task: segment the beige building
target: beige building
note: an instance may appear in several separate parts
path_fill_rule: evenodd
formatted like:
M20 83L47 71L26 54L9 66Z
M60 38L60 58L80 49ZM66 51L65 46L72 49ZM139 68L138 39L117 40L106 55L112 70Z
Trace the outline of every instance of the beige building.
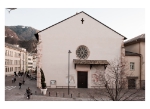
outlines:
M103 70L107 69L106 65L107 65L109 60L113 60L113 59L125 56L124 43L124 39L127 39L124 36L102 23L84 12L80 12L45 29L40 31L36 34L35 35L39 43L37 47L38 52L37 55L38 59L37 64L37 87L41 87L41 81L40 68L42 68L44 72L46 81L47 87L56 88L61 88L59 87L67 88L68 86L68 71L69 73L69 86L72 88L91 88L95 87L95 84L94 84L92 79L95 73L99 70Z
M128 84L130 86L134 85L132 86L139 88L137 87L145 88L145 34L142 34L138 36L127 41L126 40L124 44L126 52L126 57L130 65L130 71L133 75L132 79L130 76ZM132 83L129 83L130 82Z
M33 57L33 69L35 72L37 65L37 54L36 53L32 53Z
M26 61L26 49L19 47L19 45L14 45L6 43L5 44L5 75L13 75L16 70L16 72L23 71L26 69L26 63L25 65Z
M28 67L27 65L28 68L28 71L32 71L33 69L33 57L32 53L28 53L28 59L27 63Z

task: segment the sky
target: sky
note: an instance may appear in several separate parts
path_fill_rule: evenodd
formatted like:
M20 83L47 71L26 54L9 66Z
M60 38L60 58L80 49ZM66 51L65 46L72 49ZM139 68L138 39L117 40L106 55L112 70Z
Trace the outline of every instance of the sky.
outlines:
M32 27L38 30L42 30L50 26L67 18L79 12L83 11L96 19L103 23L109 27L113 29L124 36L127 37L127 40L142 34L145 33L145 9L143 8L18 8L15 10L10 11L10 14L8 11L10 10L6 9L5 10L5 26L18 26L16 25L28 26Z

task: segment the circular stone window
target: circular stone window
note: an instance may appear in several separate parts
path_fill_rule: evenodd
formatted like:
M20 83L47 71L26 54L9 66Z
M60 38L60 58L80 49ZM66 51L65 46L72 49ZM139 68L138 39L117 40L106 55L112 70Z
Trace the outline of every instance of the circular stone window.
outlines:
M82 45L78 47L76 51L76 54L78 58L83 59L87 59L89 55L89 50L86 46Z

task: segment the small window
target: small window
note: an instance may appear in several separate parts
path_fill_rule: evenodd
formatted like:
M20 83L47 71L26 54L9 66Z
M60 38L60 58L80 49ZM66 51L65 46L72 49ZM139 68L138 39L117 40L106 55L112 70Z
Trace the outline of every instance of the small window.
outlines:
M130 62L130 70L134 70L135 69L134 62Z

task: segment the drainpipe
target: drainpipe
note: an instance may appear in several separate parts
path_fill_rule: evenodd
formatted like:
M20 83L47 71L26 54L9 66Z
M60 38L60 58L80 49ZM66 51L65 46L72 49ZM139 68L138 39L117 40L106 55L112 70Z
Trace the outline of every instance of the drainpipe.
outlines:
M141 74L142 76L141 72L142 73L141 67L142 63L141 53L140 48L140 41L139 43L139 48L140 60L140 90L141 88Z

